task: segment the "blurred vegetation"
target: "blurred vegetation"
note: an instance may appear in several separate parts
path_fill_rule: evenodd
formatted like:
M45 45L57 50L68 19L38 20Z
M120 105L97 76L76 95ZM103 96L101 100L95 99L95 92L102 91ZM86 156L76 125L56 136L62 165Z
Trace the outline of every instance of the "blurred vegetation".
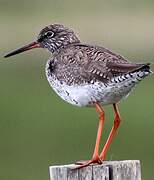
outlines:
M63 101L53 92L49 86L44 73L44 67L49 54L43 50L35 50L7 59L3 59L3 55L9 51L27 43L34 39L42 27L49 24L57 22L73 28L83 41L87 43L102 45L111 49L123 55L132 61L140 62L154 62L154 43L153 39L154 35L154 1L150 0L129 0L94 1L48 0L44 1L40 0L15 0L11 1L7 0L0 0L0 20L1 24L0 33L1 60L0 67L0 80L1 84L0 89L0 179L6 180L10 179L15 180L42 180L49 179L48 170L49 165L69 163L82 159L89 159L91 156L95 140L98 118L94 109L90 108L78 108L68 104ZM146 180L153 179L154 143L153 139L154 135L154 84L153 75L141 82L127 100L122 101L120 105L121 112L123 119L121 126L108 154L107 160L136 159L140 159L142 164L142 180ZM106 113L106 124L103 136L103 142L106 139L112 124L113 118L112 107L105 107Z

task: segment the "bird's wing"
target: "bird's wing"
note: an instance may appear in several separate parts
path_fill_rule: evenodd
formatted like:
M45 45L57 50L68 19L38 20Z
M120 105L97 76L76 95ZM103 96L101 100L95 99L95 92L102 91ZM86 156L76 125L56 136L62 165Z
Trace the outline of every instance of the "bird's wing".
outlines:
M94 82L99 81L106 83L112 79L114 77L134 71L145 65L143 64L135 64L130 62L121 56L114 53L102 47L92 46L80 44L74 44L66 48L62 49L59 53L55 54L54 54L53 58L54 66L49 66L49 69L50 73L54 73L55 76L61 81L66 82L66 84L70 85L75 84L79 84L90 83Z
M110 80L113 77L128 73L136 70L140 68L146 64L138 64L132 63L127 60L123 57L112 52L107 49L100 47L93 46L95 47L86 46L88 47L84 48L84 52L86 52L88 59L88 60L84 65L84 73L86 73L86 76L84 77L87 77L92 80L95 81L100 80L98 81L106 82Z

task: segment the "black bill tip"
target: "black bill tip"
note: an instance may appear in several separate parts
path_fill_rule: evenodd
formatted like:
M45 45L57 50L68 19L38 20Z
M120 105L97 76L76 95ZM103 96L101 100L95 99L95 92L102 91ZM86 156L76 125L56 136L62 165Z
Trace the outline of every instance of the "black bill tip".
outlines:
M21 52L13 51L9 53L4 56L4 58L6 58L17 54Z
M29 44L20 48L9 53L4 56L4 58L8 58L9 57L23 52L28 50L36 48L40 48L41 47L39 43L37 42L33 42Z

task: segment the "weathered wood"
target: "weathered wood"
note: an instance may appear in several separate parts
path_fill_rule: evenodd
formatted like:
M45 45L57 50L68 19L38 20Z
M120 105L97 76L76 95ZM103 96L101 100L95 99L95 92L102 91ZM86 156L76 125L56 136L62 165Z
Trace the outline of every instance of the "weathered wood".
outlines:
M141 180L141 172L140 161L138 160L127 160L123 161L104 161L102 165L92 165L81 169L75 170L72 169L78 166L76 165L71 164L69 165L51 166L49 167L50 175L50 180Z

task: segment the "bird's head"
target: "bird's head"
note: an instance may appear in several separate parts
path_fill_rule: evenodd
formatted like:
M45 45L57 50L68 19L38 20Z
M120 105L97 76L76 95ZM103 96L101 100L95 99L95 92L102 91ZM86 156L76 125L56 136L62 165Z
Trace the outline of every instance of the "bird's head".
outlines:
M44 48L46 48L52 53L58 49L63 46L65 46L72 43L78 43L79 41L79 40L75 34L72 30L59 24L52 24L54 25L50 25L41 30L38 37L37 42L41 44L39 45Z
M31 49L38 48L46 48L49 52L53 53L59 50L59 48L60 48L73 43L78 43L80 42L76 35L75 34L72 30L59 24L54 24L47 26L41 30L37 38L37 40L16 50L11 52L4 56L5 57L9 57L23 52Z

